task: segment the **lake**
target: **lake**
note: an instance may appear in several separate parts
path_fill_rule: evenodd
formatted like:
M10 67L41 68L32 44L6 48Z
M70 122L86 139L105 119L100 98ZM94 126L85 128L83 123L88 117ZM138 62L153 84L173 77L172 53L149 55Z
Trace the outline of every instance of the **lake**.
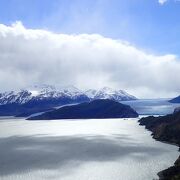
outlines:
M173 113L173 112L176 107L180 107L180 103L170 103L169 100L171 99L137 99L139 100L127 101L122 101L123 104L125 104L129 105L139 113L137 114L144 115L164 115Z
M179 156L178 147L156 141L151 137L151 133L143 127L138 125L137 119L103 119L81 120L64 120L42 121L29 121L22 119L2 119L0 121L0 179L3 180L32 180L36 179L40 180L49 179L72 180L146 180L157 179L157 173L162 170L172 165Z

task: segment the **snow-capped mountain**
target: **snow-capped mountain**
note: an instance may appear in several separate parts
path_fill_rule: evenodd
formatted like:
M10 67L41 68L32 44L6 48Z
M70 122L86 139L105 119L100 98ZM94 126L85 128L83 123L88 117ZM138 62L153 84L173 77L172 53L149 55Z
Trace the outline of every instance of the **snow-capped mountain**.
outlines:
M0 94L0 105L10 104L14 103L23 104L27 102L32 98L31 93L26 90L22 90L17 92L16 91L12 91L1 93Z
M86 91L82 91L77 88L73 86L69 86L61 88L58 88L54 86L50 85L42 84L44 85L38 85L32 86L22 89L18 91L12 91L8 92L0 93L0 105L11 104L13 103L22 104L28 103L29 101L36 100L51 99L66 98L74 100L83 99L84 97L85 101L96 99L110 99L118 101L131 100L135 100L136 98L122 90L115 90L107 87L101 88L103 89L97 90L91 89Z
M37 85L24 88L18 91L12 91L1 93L0 94L0 116L15 116L13 115L20 116L26 116L35 113L51 110L54 108L65 105L70 104L75 104L84 102L88 102L92 100L99 99L110 99L118 101L129 100L135 100L136 98L121 90L114 90L110 88L103 88L99 90L95 90L91 89L86 91L82 91L75 87L74 86L70 86L58 88L54 86L48 85L42 84L44 85Z
M136 100L137 98L133 96L122 90L115 90L111 88L105 87L99 90L89 90L84 93L90 98L93 99L110 99L118 101L132 100Z
M82 96L85 96L87 100L88 98L85 94L76 88L74 87L67 87L59 89L58 90L55 86L47 85L43 84L43 85L36 86L38 85L27 87L26 89L22 89L18 91L12 91L1 93L0 94L0 105L11 104L13 103L22 104L28 103L29 101L36 100L52 99L64 98L68 98L73 100L78 98L82 98Z

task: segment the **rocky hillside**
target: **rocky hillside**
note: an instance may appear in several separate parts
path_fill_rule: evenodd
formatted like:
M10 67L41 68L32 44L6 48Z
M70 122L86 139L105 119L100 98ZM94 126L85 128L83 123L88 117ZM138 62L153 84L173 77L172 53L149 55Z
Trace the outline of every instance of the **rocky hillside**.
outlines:
M32 120L37 120L64 119L79 119L108 118L131 118L136 117L138 116L137 112L133 110L130 106L119 103L112 100L104 99L100 99L102 100L95 100L90 102L82 103L77 105L67 106L62 107L56 110L44 113L38 116L35 116L28 119Z
M173 114L171 114L164 116L156 117L150 116L139 120L140 124L141 125L145 125L145 126L147 129L152 131L153 138L154 138L160 141L167 142L179 145L180 147L180 110L179 108L175 109L175 110ZM179 180L180 178L180 156L179 158L175 163L173 167L168 168L168 169L163 171L158 174L161 180Z
M179 96L177 97L176 97L170 100L169 102L174 103L180 103L180 96Z

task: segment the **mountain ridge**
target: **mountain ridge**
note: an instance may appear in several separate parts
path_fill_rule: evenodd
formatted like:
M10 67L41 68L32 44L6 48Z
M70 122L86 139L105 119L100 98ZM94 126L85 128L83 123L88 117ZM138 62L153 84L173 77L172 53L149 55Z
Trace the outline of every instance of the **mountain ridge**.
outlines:
M42 115L34 116L27 119L29 120L44 120L63 119L97 119L116 118L133 118L138 117L138 116L137 112L130 107L130 106L122 104L113 100L105 99L97 99L99 100L95 100L88 102L86 102L75 105L69 106L65 106L55 110L41 114Z
M64 96L64 97L68 97L74 99L79 97L77 96L85 96L91 100L96 99L112 99L117 101L130 100L136 100L137 98L133 96L122 90L115 90L111 88L104 87L99 90L91 89L83 91L75 87L70 87L72 88L67 87L63 88L59 88L59 89L54 86L48 85L44 85L39 87L35 85L36 86L32 87L26 89L24 88L18 91L7 91L3 93L0 93L0 105L2 105L14 103L23 104L35 98L39 99L48 98L58 98Z
M110 88L103 88L99 90L95 90L84 91L80 90L77 88L73 86L69 86L64 88L58 88L55 86L43 84L44 85L39 85L31 86L27 88L24 88L18 91L12 91L1 93L0 94L0 116L28 116L31 114L40 112L45 111L51 110L56 107L68 104L74 104L78 103L87 102L97 99L110 99L120 102L118 101L136 100L137 98L121 90L114 90ZM92 91L95 93L93 94L92 95Z
M169 101L169 102L174 103L180 103L180 95L170 100Z

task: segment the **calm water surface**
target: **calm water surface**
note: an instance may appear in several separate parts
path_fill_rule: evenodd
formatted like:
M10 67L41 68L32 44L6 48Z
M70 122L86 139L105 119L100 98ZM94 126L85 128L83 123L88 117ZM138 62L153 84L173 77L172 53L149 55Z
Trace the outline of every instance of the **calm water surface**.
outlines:
M44 121L27 121L23 119L5 119L0 121L0 180L32 180L36 179L40 180L49 179L72 180L146 180L157 179L156 173L172 165L179 155L178 151L178 147L155 141L144 127L138 125L137 119L102 119L67 121L62 120Z

